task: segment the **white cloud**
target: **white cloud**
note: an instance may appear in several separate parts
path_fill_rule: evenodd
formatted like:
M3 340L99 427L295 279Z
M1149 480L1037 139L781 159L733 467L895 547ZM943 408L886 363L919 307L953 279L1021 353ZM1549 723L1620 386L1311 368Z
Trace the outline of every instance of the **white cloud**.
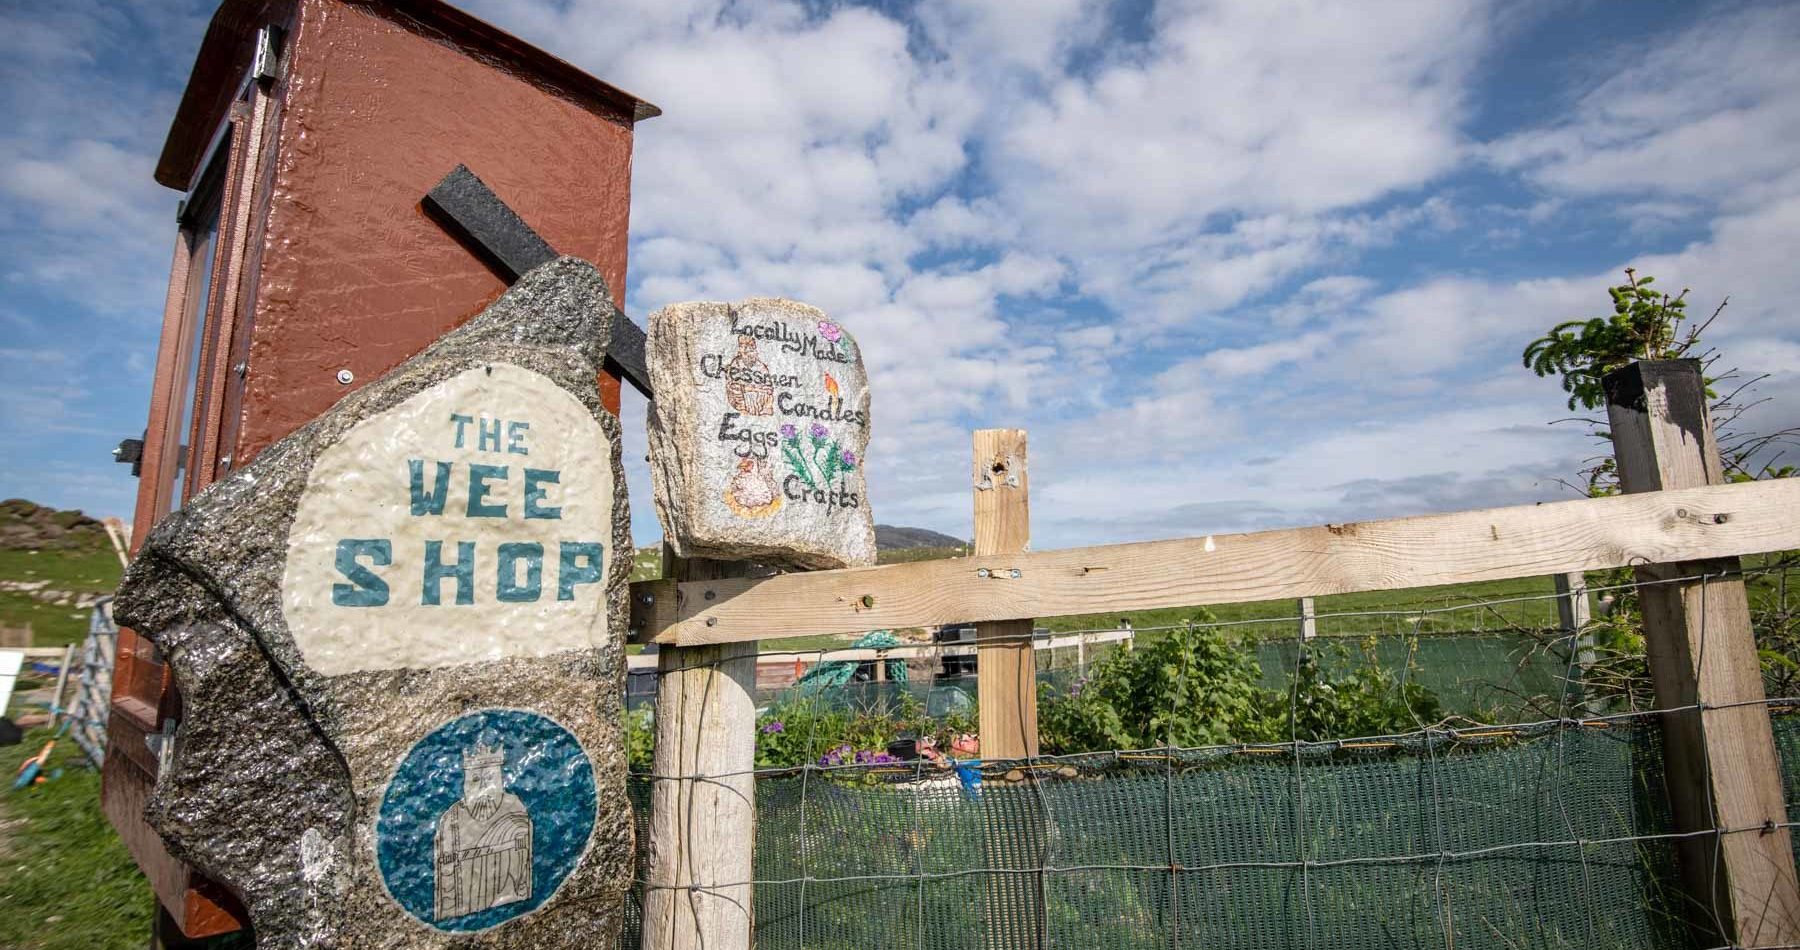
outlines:
M1788 156L1800 134L1795 10L1774 5L1722 8L1652 43L1589 44L1579 55L1599 65L1559 115L1483 144L1468 132L1483 98L1511 94L1479 83L1517 13L1479 0L1310 5L1293 0L1164 0L1149 6L1093 0L932 0L876 7L717 0L479 0L477 13L666 108L636 130L630 309L639 317L667 302L780 294L823 306L859 336L877 392L869 472L880 518L967 533L969 428L1030 426L1040 543L1118 540L1554 497L1588 447L1575 429L1539 425L1562 414L1557 387L1517 368L1518 349L1557 319L1598 312L1625 262L1696 291L1697 311L1728 291L1735 300L1715 338L1749 368L1774 370L1772 418L1800 416L1800 346L1787 302L1800 298L1800 277L1787 261L1800 226L1800 177ZM77 0L0 11L0 214L8 287L72 301L85 314L137 314L141 340L115 363L144 368L165 275L173 195L150 183L150 168L211 0L172 10L152 0ZM13 358L30 376L11 389L10 404L75 427L91 421L94 398L57 386L55 318L15 296L0 317L27 330ZM641 401L627 397L627 444L642 541L655 536L642 465ZM1564 267L1552 256L1504 258L1505 247L1568 248L1573 216L1613 250ZM1488 232L1496 262L1433 246ZM1464 180L1496 177L1526 193L1516 207Z
M1634 46L1618 52L1617 71L1578 98L1567 120L1507 137L1492 145L1489 158L1502 168L1521 170L1546 189L1578 194L1645 191L1669 195L1743 200L1745 184L1792 178L1794 143L1800 140L1800 57L1800 8L1771 3L1700 17L1699 23L1675 39L1650 49Z

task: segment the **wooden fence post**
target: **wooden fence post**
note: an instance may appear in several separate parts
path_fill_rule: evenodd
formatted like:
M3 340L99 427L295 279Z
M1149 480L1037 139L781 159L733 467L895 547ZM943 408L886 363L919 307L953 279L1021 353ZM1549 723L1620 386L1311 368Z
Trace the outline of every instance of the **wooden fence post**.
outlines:
M1317 637L1315 601L1313 597L1304 597L1298 599L1298 605L1300 622L1299 627L1300 636L1302 640L1311 640Z
M1569 648L1574 654L1573 674L1581 678L1579 682L1564 684L1565 696L1581 702L1581 706L1588 714L1598 714L1602 712L1597 701L1587 699L1586 676L1595 659L1593 632L1588 628L1592 618L1592 611L1585 573L1580 571L1553 575L1560 630L1570 638Z
M1016 827L1006 828L993 820L984 823L984 854L988 868L1038 871L1032 874L990 872L984 890L985 946L993 950L1035 950L1043 926L1042 877L1044 815L1036 795L1016 796L997 786L986 793L996 797L987 810L990 819L1013 818ZM1035 660L1032 619L977 623L979 722L981 755L985 760L1030 757L1038 754ZM1022 429L979 429L973 435L974 549L975 556L1016 554L1029 545L1029 491L1026 432ZM1017 580L1004 566L986 579L994 585ZM1022 781L1033 782L1036 776L1026 775Z
M1746 947L1800 944L1800 893L1788 828L1782 780L1738 559L1729 558L1643 566L1636 568L1648 660L1659 708L1679 710L1663 715L1665 772L1677 832L1713 832L1679 840L1684 878L1700 912L1688 915L1710 944L1722 940ZM1721 460L1710 421L1699 360L1637 362L1605 376L1609 420L1621 486L1628 493L1721 484ZM1730 513L1682 510L1676 514L1701 526L1725 521ZM1674 581L1705 574L1706 581Z
M981 752L984 758L1020 758L1038 754L1034 648L1031 640L1034 621L1029 619L976 624ZM1012 429L986 429L973 433L975 556L1016 554L1029 545L1028 478L1026 468L1026 432ZM989 580L997 584L1009 581L1005 568Z
M655 728L654 779L641 943L643 950L748 950L752 943L755 812L754 766L757 641L694 647L659 647ZM664 575L685 582L744 576L744 563L678 558L664 545Z

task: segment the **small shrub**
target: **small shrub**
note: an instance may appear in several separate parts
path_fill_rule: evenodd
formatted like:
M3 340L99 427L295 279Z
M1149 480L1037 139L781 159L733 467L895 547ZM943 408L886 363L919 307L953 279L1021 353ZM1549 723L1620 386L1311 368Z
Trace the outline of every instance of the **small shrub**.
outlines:
M1319 646L1305 647L1288 690L1271 690L1260 686L1260 671L1251 645L1215 627L1194 625L1136 650L1118 652L1095 664L1085 678L1063 696L1040 691L1040 743L1052 754L1166 746L1185 747L1299 739L1307 741L1414 731L1439 719L1443 713L1436 696L1405 673L1382 667L1375 658L1373 639L1362 644L1360 663L1338 675L1319 661Z

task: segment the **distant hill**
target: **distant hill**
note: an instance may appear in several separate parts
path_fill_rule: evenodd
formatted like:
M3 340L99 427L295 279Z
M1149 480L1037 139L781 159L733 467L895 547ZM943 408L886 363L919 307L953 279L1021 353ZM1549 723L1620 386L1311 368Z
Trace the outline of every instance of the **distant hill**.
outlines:
M110 543L103 524L77 510L60 511L22 499L13 498L0 501L0 550L44 550L89 552L110 551Z
M957 548L967 546L969 542L928 529L877 524L875 528L877 551L917 548Z
M86 635L91 606L97 598L109 594L118 583L121 569L103 524L77 510L62 511L21 499L0 500L0 643L43 646L77 643ZM22 635L29 628L29 639Z

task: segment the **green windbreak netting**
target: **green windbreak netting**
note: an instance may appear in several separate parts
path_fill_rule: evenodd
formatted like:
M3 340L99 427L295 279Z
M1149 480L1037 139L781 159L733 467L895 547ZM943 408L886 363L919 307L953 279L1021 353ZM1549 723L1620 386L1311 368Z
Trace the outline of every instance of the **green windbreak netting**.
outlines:
M1658 728L1653 721L1624 719L1601 725L1549 726L1311 746L1208 750L1167 754L1098 754L1039 763L1031 780L1006 781L1004 766L990 766L979 794L968 793L952 777L902 770L843 769L761 777L757 783L755 945L764 948L980 948L990 915L1039 932L1044 947L1093 948L1517 947L1647 948L1691 946L1681 921L1690 911L1677 888L1666 803ZM1791 801L1800 785L1800 717L1775 719ZM647 833L648 779L632 782L642 852ZM639 892L622 946L636 948Z

